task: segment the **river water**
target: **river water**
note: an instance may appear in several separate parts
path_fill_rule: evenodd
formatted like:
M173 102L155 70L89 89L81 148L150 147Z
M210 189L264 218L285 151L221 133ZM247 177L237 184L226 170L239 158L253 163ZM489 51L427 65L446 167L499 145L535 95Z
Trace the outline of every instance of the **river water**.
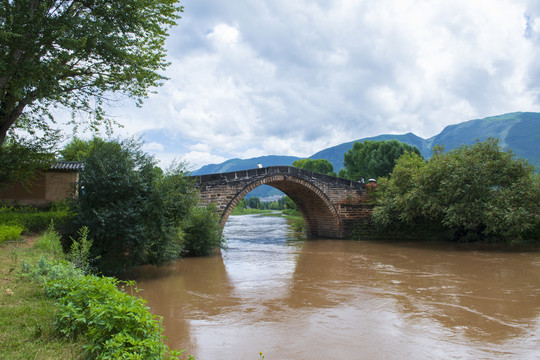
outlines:
M292 233L284 218L245 215L230 217L224 230L228 248L220 255L203 258L187 258L166 267L142 267L132 274L154 314L161 315L169 345L195 355L200 360L233 359L258 359L261 351L266 359L540 359L540 251L527 249L508 251L497 247L448 243L402 243L334 240L306 240Z

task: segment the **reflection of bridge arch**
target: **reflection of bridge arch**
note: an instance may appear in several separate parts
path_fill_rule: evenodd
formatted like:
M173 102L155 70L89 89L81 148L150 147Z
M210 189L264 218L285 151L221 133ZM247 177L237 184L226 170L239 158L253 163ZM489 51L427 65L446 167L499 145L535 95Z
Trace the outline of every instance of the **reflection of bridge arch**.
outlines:
M365 190L360 183L287 166L276 166L272 167L218 174L196 176L196 184L200 192L202 205L215 204L221 215L221 225L224 226L235 205L251 191L260 185L269 185L282 191L294 201L306 222L308 235L314 237L323 237L342 238L348 236L355 225L361 220L366 221L371 211L371 207L365 204L366 197Z

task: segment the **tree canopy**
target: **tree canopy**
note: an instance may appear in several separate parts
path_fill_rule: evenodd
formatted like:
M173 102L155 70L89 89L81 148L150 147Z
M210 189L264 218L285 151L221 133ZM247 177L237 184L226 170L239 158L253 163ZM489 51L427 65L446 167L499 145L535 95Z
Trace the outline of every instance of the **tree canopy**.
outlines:
M0 146L4 141L9 129L25 118L25 129L40 128L48 132L47 121L53 119L49 108L59 106L71 109L75 113L89 113L89 126L96 126L104 122L110 125L104 116L104 104L116 94L135 99L139 105L152 87L160 85L165 78L160 74L167 66L164 44L168 29L175 24L183 8L174 0L93 0L89 1L75 0L5 0L0 7Z
M299 168L312 171L323 174L334 176L336 176L336 172L335 174L332 163L325 159L300 159L293 162L292 166Z
M361 142L355 142L352 149L348 150L344 155L344 167L339 171L339 176L353 180L359 180L362 178L377 178L389 175L392 171L398 158L407 151L422 156L418 148L396 140L374 141L367 141Z
M60 156L62 161L83 161L89 156L92 151L94 147L102 145L105 141L99 137L95 137L90 140L84 140L74 137L70 142L65 145L63 149L59 151Z
M417 154L407 153L400 157L388 181L383 181L379 187L381 193L379 197L380 205L375 208L373 215L375 224L385 228L401 228L416 229L426 226L436 226L448 232L452 238L460 241L499 238L512 242L519 241L522 234L534 227L536 215L540 209L540 189L537 176L532 165L521 159L515 158L511 151L503 151L496 140L490 139L471 145L464 145L445 154L441 148L435 150L434 156L426 163Z

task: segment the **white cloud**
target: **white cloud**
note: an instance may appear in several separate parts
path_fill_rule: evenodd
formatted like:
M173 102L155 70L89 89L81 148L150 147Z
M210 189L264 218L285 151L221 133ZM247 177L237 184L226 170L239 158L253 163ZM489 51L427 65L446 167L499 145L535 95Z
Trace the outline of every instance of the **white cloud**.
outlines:
M540 111L540 7L537 1L527 0L430 1L402 0L359 1L353 0L224 2L216 0L185 0L185 13L168 41L171 65L167 73L170 79L150 97L142 109L119 108L114 111L129 133L163 132L171 141L158 141L164 147L155 151L187 159L196 164L272 154L308 156L328 146L383 133L413 132L420 136L429 137L441 131L446 125L477 118L515 111Z
M142 147L143 150L147 152L153 151L154 152L161 152L164 150L164 146L162 144L155 142L151 142L149 143L145 143Z

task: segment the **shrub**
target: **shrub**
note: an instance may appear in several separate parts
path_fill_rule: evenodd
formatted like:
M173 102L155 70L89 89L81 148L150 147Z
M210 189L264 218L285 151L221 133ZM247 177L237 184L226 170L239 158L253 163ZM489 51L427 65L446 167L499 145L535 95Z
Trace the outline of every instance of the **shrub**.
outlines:
M21 233L23 232L23 228L21 226L13 225L0 225L0 244L4 242L5 241L16 241L20 239L21 237Z
M161 264L178 258L181 250L178 234L178 226L197 196L182 172L182 164L164 174L155 164L155 160L141 150L141 144L134 140L98 142L92 148L85 162L85 168L80 177L80 185L84 187L84 194L79 198L76 216L73 221L69 234L73 236L83 225L89 228L93 241L91 256L98 259L94 265L105 274L116 274L141 264Z
M54 229L54 221L51 220L49 227L45 233L37 240L34 246L42 250L52 254L56 257L60 257L63 255L63 251L61 243L61 238L58 233Z
M57 227L58 228L64 226L74 215L72 211L66 207L62 208L40 209L32 207L18 207L4 206L0 208L0 223L5 224L22 226L26 232L39 232L47 229L52 220Z
M75 339L79 336L84 336L88 342L85 348L91 358L100 359L177 359L181 352L169 349L163 342L161 319L152 315L144 304L144 300L119 290L121 282L114 278L85 275L68 262L54 262L41 258L36 267L25 266L26 272L35 279L44 284L48 296L57 299L59 308L55 323L58 333L66 337ZM134 283L128 283L132 288Z
M503 150L496 139L489 139L472 145L465 145L443 154L442 148L435 149L433 157L426 163L419 157L413 154L406 154L399 159L389 180L381 184L382 191L378 198L379 204L373 211L373 220L378 227L389 229L418 229L427 226L438 226L441 233L447 233L452 240L463 241L506 241L513 244L522 241L523 234L533 230L535 226L536 216L540 210L540 190L538 176L534 174L534 167L522 159L516 158L510 150Z
M224 241L219 221L219 216L215 210L215 206L211 205L206 207L193 207L190 212L182 227L184 232L183 242L185 255L200 256L210 255L214 250L219 248L223 245Z

